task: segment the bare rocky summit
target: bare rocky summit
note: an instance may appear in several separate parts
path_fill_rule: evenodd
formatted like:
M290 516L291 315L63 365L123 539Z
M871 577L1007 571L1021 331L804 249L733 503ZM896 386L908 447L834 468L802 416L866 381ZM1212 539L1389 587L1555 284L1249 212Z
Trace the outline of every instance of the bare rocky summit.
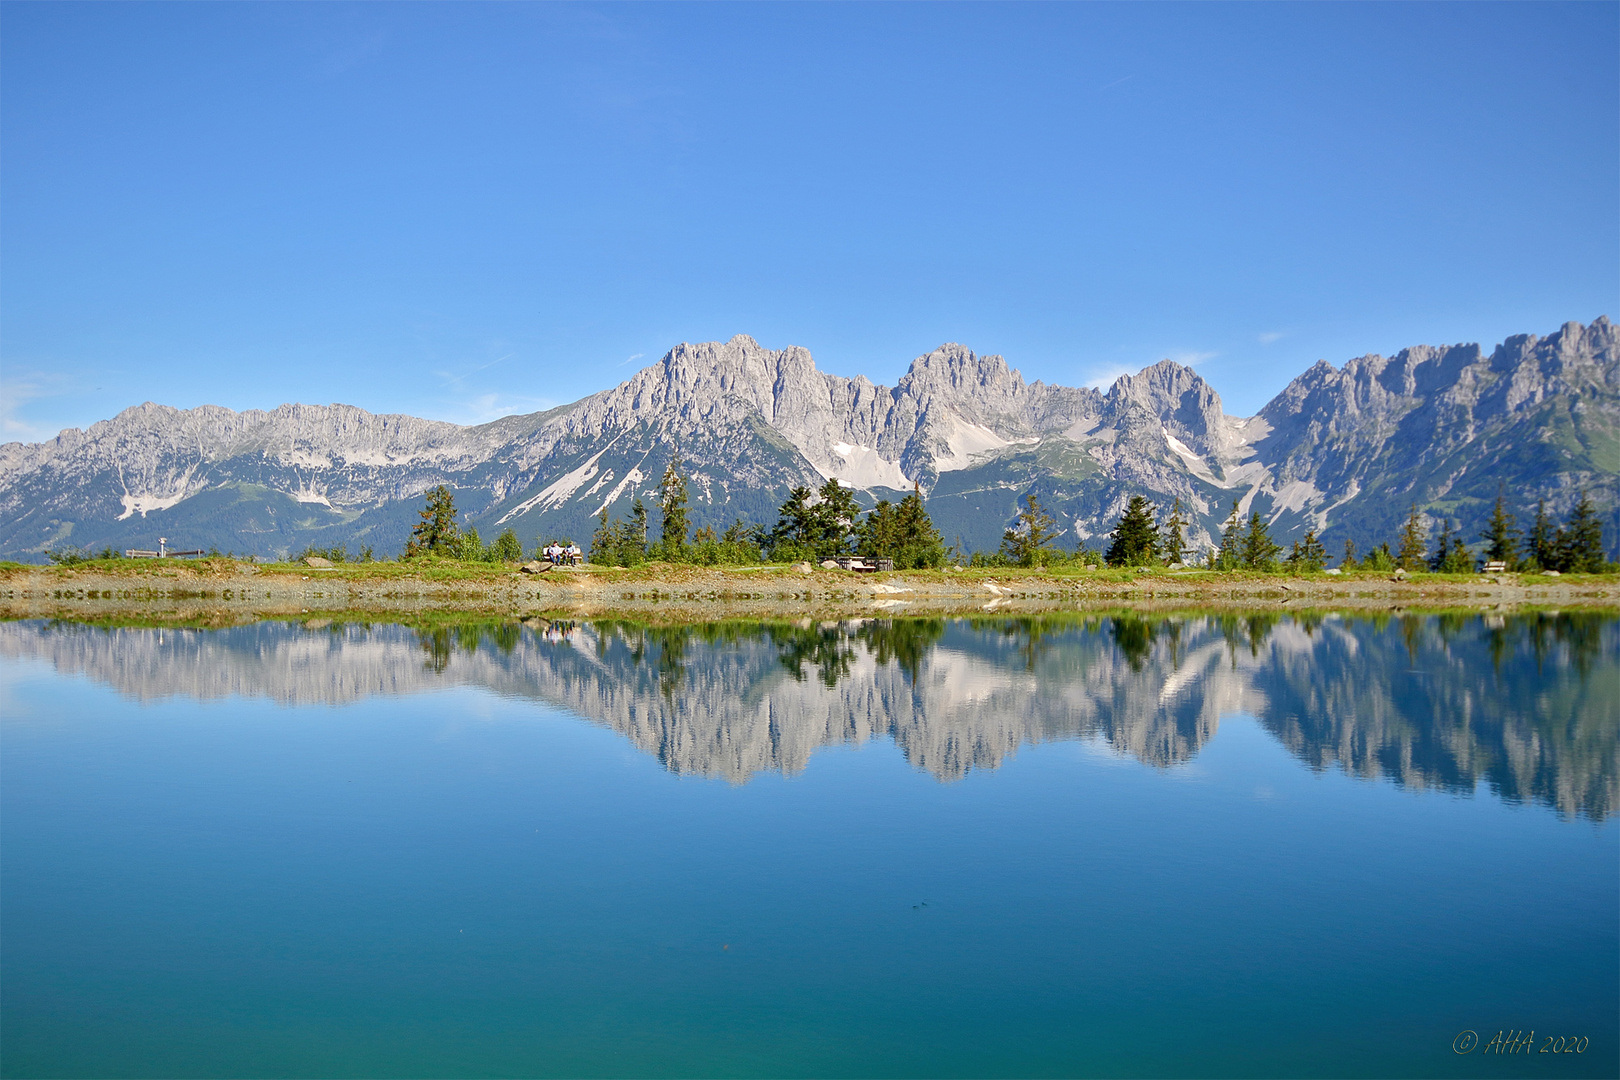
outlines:
M159 534L242 553L279 554L313 545L373 544L381 555L399 550L424 490L442 482L456 488L458 505L486 535L512 526L526 544L551 535L587 539L596 512L624 513L635 496L647 497L677 451L691 477L694 523L722 527L738 517L770 523L790 487L834 476L874 499L919 486L948 541L993 548L1025 492L1035 492L1056 512L1071 542L1101 538L1133 494L1146 494L1163 508L1178 497L1193 519L1193 540L1209 544L1234 502L1261 512L1285 541L1313 526L1330 542L1386 540L1412 503L1474 531L1502 485L1522 516L1543 496L1559 514L1590 489L1614 537L1620 494L1620 336L1606 317L1585 326L1572 322L1546 338L1515 336L1487 355L1478 345L1415 348L1308 369L1253 418L1228 417L1215 390L1193 370L1166 360L1115 382L1107 392L1028 383L1004 361L951 343L915 360L893 388L821 372L803 347L768 350L749 337L679 346L621 385L548 412L466 427L338 405L296 405L239 413L213 405L183 411L149 403L43 443L0 445L0 555L30 559L57 545L150 547Z

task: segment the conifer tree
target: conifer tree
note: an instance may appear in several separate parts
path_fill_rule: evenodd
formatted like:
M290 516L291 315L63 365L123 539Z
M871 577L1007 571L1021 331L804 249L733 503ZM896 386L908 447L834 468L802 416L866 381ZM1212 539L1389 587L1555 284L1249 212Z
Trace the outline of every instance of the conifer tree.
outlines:
M640 548L640 552L644 557L648 539L648 520L646 508L641 498L638 496L633 500L630 525L634 532Z
M1505 493L1500 490L1492 514L1481 534L1481 539L1486 542L1485 558L1489 561L1500 561L1505 563L1509 569L1514 569L1518 562L1518 538L1520 534L1514 516L1506 510Z
M1274 569L1281 548L1270 537L1268 528L1257 511L1251 511L1248 529L1241 541L1241 563L1247 569L1264 570Z
M1420 514L1415 502L1411 506L1409 517L1400 532L1398 553L1396 557L1397 565L1409 571L1416 571L1426 568L1426 537Z
M1134 494L1112 533L1114 540L1103 557L1110 566L1143 566L1153 563L1158 540L1151 506L1145 497Z
M1032 566L1043 562L1057 533L1054 519L1041 506L1035 493L1031 491L1025 497L1026 508L1019 512L1016 525L1004 530L1000 553L1011 562L1023 566Z
M1474 558L1468 547L1463 541L1460 526L1454 522L1449 522L1446 527L1450 537L1449 549L1440 558L1437 568L1439 572L1457 574L1473 573L1475 566Z
M1222 570L1233 570L1242 564L1243 525L1239 512L1240 501L1234 497L1230 515L1223 527L1221 543L1213 567Z
M835 477L828 479L818 492L818 501L812 511L814 536L818 557L829 558L845 554L860 510L854 499L852 489L843 487Z
M1562 568L1568 572L1595 573L1602 571L1606 560L1602 543L1602 527L1587 492L1583 489L1581 497L1562 532Z
M431 554L450 556L458 552L460 540L452 491L447 485L440 485L427 492L426 506L420 513L420 520L414 528L405 548L405 557Z
M1187 523L1183 515L1180 500L1177 496L1173 502L1171 514L1162 527L1159 545L1159 552L1162 559L1167 565L1174 565L1185 561L1187 550L1185 538L1185 528Z
M661 545L664 558L675 558L687 545L688 527L687 507L688 497L686 480L680 469L680 458L678 452L666 468L661 481L659 501L662 512Z
M771 535L772 547L788 546L805 547L812 543L815 523L814 509L811 505L812 493L808 487L798 486L791 490L788 498L779 510L778 521Z
M882 499L855 528L856 552L864 558L891 558L897 569L911 569L944 565L946 554L942 538L931 522L924 506L919 487L914 485L914 491L906 495L897 506Z
M1553 524L1546 511L1546 502L1545 497L1538 499L1536 515L1531 531L1527 539L1528 559L1534 563L1534 569L1559 569L1560 556L1557 533Z
M1347 571L1358 569L1359 565L1356 558L1356 550L1353 540L1346 538L1343 553L1341 560L1340 569Z
M1294 542L1287 560L1290 569L1296 572L1317 572L1323 569L1327 558L1325 548L1316 536L1313 528L1308 528L1302 539Z
M1429 557L1429 569L1434 572L1443 572L1448 560L1451 556L1454 539L1450 519L1442 518L1439 532L1433 552Z

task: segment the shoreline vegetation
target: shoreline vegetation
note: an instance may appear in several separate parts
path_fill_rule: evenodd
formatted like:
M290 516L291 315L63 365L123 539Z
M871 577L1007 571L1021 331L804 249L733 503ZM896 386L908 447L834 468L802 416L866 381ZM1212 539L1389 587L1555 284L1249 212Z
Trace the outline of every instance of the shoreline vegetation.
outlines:
M571 540L536 538L531 562L510 528L490 544L460 525L449 487L432 488L399 560L375 560L372 549L307 549L289 562L263 563L214 552L200 559L136 558L71 549L51 552L49 566L0 562L0 619L140 620L220 624L325 612L338 616L412 617L433 611L483 616L617 617L660 621L1022 614L1107 608L1189 609L1620 607L1620 566L1604 558L1601 526L1585 493L1566 525L1554 525L1542 505L1522 556L1516 523L1500 495L1478 555L1445 520L1435 546L1415 503L1395 551L1387 543L1359 558L1348 542L1338 568L1326 569L1327 554L1311 529L1285 554L1257 511L1244 518L1235 499L1218 547L1197 554L1186 541L1187 520L1177 499L1162 522L1145 497L1132 496L1104 551L1057 548L1060 531L1032 491L996 553L950 551L931 523L920 490L862 512L851 491L830 478L818 492L794 488L773 529L739 520L722 535L688 528L686 482L678 460L670 464L659 485L660 528L653 541L646 506L635 498L629 519L612 519L604 506L585 563L556 557ZM839 558L885 559L883 571L868 574L839 568Z
M627 569L590 564L527 572L517 563L473 563L429 557L400 562L345 563L322 567L298 563L258 564L226 556L191 560L101 559L70 565L0 564L0 618L153 624L222 625L288 617L363 617L406 621L432 613L492 617L626 618L654 622L699 622L726 619L845 618L1044 613L1095 610L1408 610L1557 608L1620 609L1620 577L1614 574L1329 572L1296 574L1161 568L1001 567L859 573L798 563L708 567L655 561Z

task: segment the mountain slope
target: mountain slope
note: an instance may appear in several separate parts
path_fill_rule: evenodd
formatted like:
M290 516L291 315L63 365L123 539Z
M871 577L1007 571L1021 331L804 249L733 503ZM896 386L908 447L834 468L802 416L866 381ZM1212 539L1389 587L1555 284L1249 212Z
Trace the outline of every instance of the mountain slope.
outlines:
M691 480L693 524L721 527L739 517L769 523L791 487L835 476L870 500L920 485L942 533L970 548L994 547L1025 493L1035 492L1058 517L1070 542L1099 542L1134 493L1184 504L1197 545L1213 542L1234 501L1265 516L1285 542L1312 525L1331 543L1387 540L1412 503L1476 531L1500 485L1522 518L1542 496L1562 515L1587 488L1602 509L1612 541L1620 493L1620 331L1602 317L1587 327L1572 322L1546 338L1514 337L1487 355L1477 346L1413 347L1390 358L1363 356L1338 369L1319 361L1251 419L1227 416L1214 389L1193 370L1166 360L1116 381L1108 392L1026 383L1003 359L949 344L915 360L893 388L820 372L805 349L768 350L742 334L725 343L682 344L625 382L569 406L474 427L368 413L355 407L298 405L239 413L213 406L184 411L148 404L44 443L0 446L0 555L31 557L56 544L152 547L161 532L179 545L277 555L309 544L371 543L383 554L400 549L424 490L442 482L456 488L458 508L487 535L511 526L526 544L555 535L586 539L597 512L624 513L638 495L649 500L666 465L678 455Z

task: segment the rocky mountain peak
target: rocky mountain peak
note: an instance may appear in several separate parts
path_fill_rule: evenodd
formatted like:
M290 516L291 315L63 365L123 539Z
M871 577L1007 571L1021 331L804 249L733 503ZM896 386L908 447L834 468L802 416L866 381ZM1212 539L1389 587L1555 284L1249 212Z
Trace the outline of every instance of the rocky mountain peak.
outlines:
M1214 454L1226 450L1233 440L1219 395L1193 368L1165 359L1133 375L1120 376L1110 388L1104 400L1104 407L1116 428L1128 432L1161 430L1202 454Z

